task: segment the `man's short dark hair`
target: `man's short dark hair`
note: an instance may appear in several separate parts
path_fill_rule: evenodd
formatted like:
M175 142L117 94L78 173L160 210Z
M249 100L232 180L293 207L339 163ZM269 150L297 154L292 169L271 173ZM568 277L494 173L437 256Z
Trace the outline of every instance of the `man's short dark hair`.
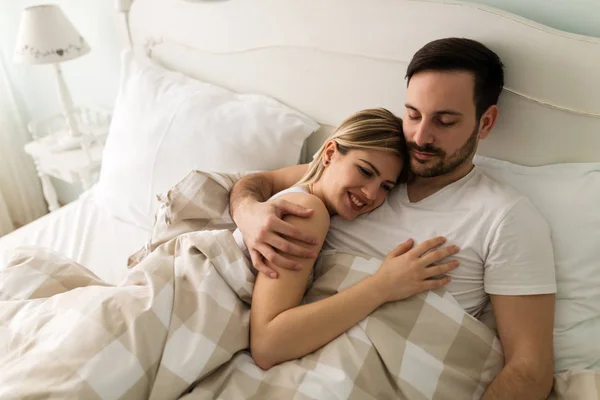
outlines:
M446 38L433 41L427 44L415 53L408 67L406 76L408 85L413 75L426 70L441 71L465 71L470 72L475 76L474 99L476 114L478 120L490 106L497 104L499 96L504 84L503 64L498 55L482 44L474 40L463 38Z

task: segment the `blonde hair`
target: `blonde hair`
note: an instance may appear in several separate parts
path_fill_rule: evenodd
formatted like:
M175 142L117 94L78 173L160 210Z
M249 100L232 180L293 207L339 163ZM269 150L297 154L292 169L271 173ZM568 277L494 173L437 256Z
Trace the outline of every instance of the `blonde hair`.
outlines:
M351 150L372 150L390 152L398 155L403 163L403 167L399 182L405 181L408 172L407 161L408 160L406 146L402 128L402 120L385 108L375 108L360 111L345 119L319 149L307 171L296 185L309 186L320 179L325 169L322 160L327 143L332 140L337 144L337 149L343 156Z

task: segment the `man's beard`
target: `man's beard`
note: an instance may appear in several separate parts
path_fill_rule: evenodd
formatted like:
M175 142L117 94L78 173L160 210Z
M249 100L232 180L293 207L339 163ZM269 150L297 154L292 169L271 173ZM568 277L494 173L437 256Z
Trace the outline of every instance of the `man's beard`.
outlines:
M464 145L448 157L443 150L431 145L419 146L413 142L407 142L408 150L415 150L424 153L434 155L433 159L427 160L422 162L419 160L411 157L411 171L413 175L424 178L436 177L450 173L457 169L461 165L476 151L479 128L479 124L477 124L474 131ZM434 165L423 169L418 167L424 167L427 162L438 159Z

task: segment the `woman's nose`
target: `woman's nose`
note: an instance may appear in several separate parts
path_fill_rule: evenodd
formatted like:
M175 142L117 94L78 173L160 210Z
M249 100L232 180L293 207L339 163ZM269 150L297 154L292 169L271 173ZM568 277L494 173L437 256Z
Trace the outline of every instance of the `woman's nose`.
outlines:
M363 187L363 192L365 196L368 200L372 201L376 199L377 197L377 193L379 189L380 185L379 182L373 182L375 181L369 183Z

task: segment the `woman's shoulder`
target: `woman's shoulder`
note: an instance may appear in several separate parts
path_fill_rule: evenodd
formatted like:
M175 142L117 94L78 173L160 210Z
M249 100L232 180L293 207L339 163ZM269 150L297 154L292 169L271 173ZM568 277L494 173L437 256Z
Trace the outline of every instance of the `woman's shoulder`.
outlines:
M298 205L315 210L315 215L325 215L329 218L329 213L325 205L318 196L314 195L310 193L306 190L299 190L297 191L291 191L283 193L279 197Z
M277 193L272 196L269 200L273 200L284 195L291 193L309 193L309 189L303 186L292 186Z

